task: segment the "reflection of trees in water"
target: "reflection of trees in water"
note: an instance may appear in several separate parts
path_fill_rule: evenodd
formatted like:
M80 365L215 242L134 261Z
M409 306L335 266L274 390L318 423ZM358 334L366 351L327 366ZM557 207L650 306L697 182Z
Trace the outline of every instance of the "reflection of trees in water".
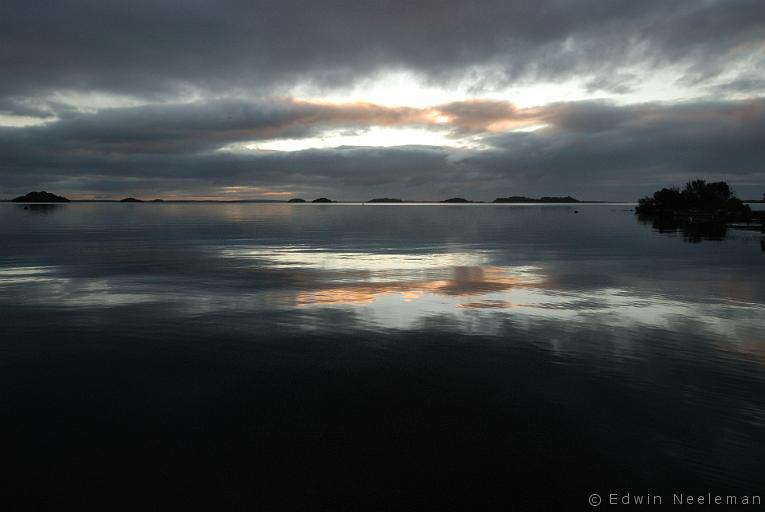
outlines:
M757 230L764 232L765 213L761 211L754 211L735 196L729 185L724 182L707 183L702 180L695 180L687 183L683 191L676 187L662 189L647 197L641 198L635 211L641 224L651 223L654 229L662 233L683 233L686 241L695 243L705 240L721 240L726 236L729 225L735 223L738 229ZM761 241L761 246L765 251L765 241Z
M682 233L687 242L696 243L706 240L723 240L727 234L728 226L725 222L708 218L701 218L689 216L682 216L660 215L638 214L638 221L643 224L650 224L653 228L661 233ZM762 224L751 224L743 226L739 225L739 229L745 229L753 231L760 230L765 235ZM761 249L765 252L765 238L761 238L760 243ZM762 219L761 215L757 215L756 219Z
M18 205L18 207L30 212L30 213L47 214L51 214L63 208L63 205L59 204L45 203L43 204L32 204Z
M695 219L692 217L657 216L647 215L639 215L638 218L641 223L646 224L651 224L654 229L662 233L682 233L686 241L693 243L697 243L703 240L721 240L727 235L727 228L726 223L707 219Z

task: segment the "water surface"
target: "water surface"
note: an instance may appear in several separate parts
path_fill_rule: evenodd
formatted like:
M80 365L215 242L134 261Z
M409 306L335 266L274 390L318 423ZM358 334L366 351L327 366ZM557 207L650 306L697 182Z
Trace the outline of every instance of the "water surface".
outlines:
M146 503L178 506L203 503L215 509L250 509L277 496L287 504L355 509L448 502L477 508L580 506L592 492L703 492L765 495L765 257L758 232L728 230L722 239L688 243L688 237L638 222L629 205L460 205L114 204L72 203L43 209L0 203L0 303L4 433L13 441L14 493L44 507L64 502L145 508Z

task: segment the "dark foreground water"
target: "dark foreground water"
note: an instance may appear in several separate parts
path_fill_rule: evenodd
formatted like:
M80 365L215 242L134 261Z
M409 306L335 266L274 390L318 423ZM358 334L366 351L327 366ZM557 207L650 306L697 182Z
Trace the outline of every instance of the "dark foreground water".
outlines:
M675 493L765 496L765 257L758 232L728 230L723 240L689 243L682 233L662 233L636 219L629 206L351 206L353 205L165 204L72 204L40 209L0 203L0 405L4 476L0 499L30 508L62 510L69 504L102 509L167 510L202 506L210 510L265 510L542 509L556 503L563 509L585 508L590 494L661 495L666 505Z

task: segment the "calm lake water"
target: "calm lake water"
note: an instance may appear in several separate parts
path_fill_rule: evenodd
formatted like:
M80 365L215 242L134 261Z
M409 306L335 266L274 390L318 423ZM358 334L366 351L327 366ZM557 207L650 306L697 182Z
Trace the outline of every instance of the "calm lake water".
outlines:
M60 508L61 503L142 510L200 505L216 510L248 510L278 498L286 508L349 510L405 508L541 509L552 504L582 508L591 493L670 494L674 492L765 495L765 257L758 232L728 230L724 239L690 243L682 233L661 232L637 220L629 205L411 206L246 204L70 204L40 209L0 203L0 401L6 466L14 473L2 493L40 508Z

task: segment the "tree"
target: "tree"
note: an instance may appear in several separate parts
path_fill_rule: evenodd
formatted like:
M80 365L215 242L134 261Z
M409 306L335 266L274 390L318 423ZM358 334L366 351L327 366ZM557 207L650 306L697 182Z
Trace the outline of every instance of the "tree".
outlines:
M652 197L641 198L635 212L640 214L657 215L669 214L676 215L690 215L696 213L703 213L717 217L734 218L748 218L751 214L751 209L736 197L727 182L716 182L708 183L703 180L694 180L688 182L682 191L675 187L662 189L654 193Z

